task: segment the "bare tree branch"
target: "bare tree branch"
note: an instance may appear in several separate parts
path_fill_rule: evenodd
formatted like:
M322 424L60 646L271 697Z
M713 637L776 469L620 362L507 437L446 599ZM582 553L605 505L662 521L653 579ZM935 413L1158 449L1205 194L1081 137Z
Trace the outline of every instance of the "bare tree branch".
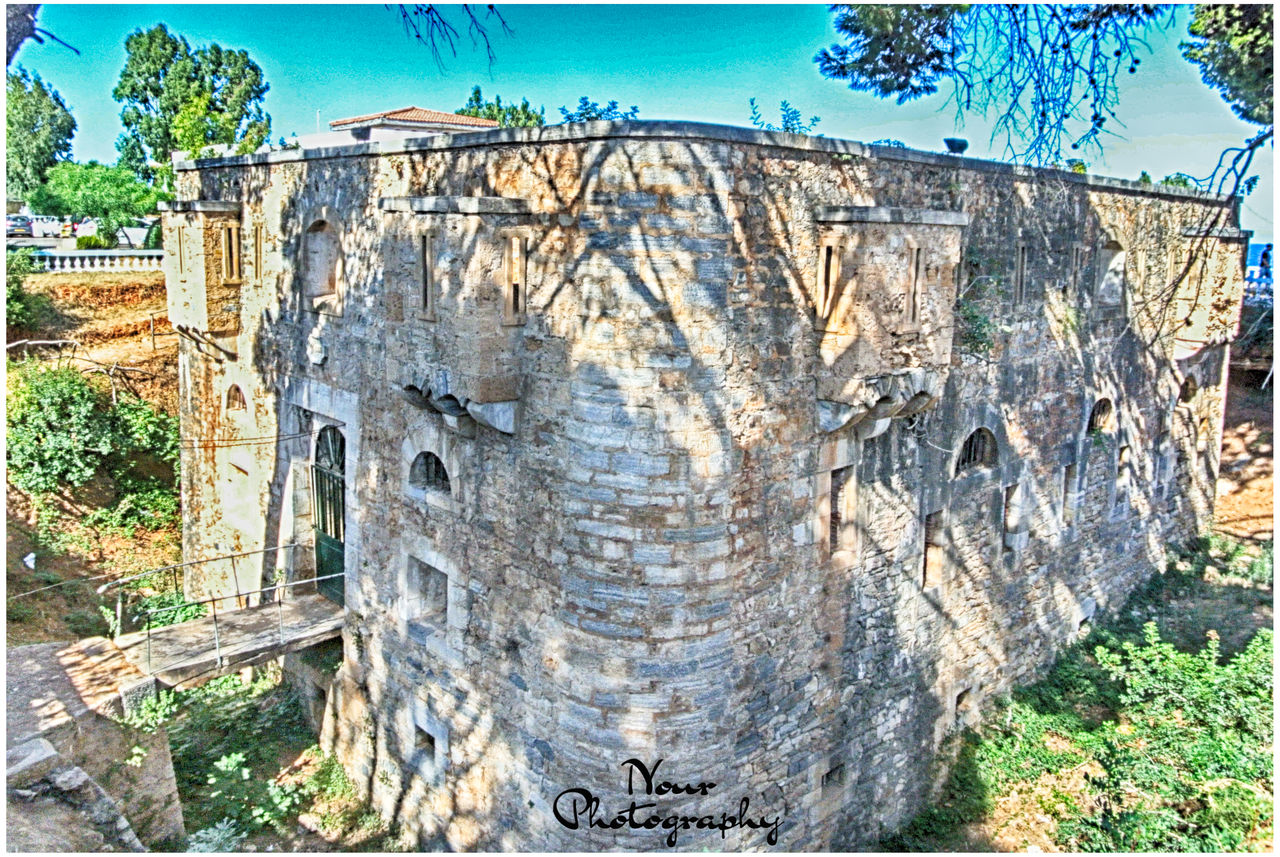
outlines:
M441 46L447 47L452 57L456 57L459 32L436 4L398 4L397 7L406 35L419 44L429 48L438 68L444 70ZM479 14L475 4L462 4L461 9L466 18L466 28L473 48L483 44L490 66L496 59L488 28L495 23L489 19L495 19L503 34L509 36L514 34L495 5L489 4L484 7L483 17ZM450 10L457 7L444 7Z

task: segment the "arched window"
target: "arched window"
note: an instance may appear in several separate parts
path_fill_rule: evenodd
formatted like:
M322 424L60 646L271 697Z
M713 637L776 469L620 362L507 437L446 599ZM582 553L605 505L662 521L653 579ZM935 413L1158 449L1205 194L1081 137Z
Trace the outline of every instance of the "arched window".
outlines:
M303 261L303 272L305 295L312 298L336 295L342 276L342 261L340 245L336 230L326 221L320 220L313 223L307 230L304 236Z
M430 490L448 494L450 490L450 483L448 473L441 459L433 453L423 452L417 455L410 468L409 482L411 486L423 490Z
M1194 376L1188 375L1184 380L1180 388L1179 395L1179 401L1183 403L1189 403L1193 401L1198 391L1198 384Z
M978 428L965 439L955 469L955 474L958 475L965 470L977 467L987 467L994 466L997 462L997 452L995 436L986 428Z
M1087 431L1091 433L1102 433L1112 430L1114 407L1108 398L1102 398L1096 402L1090 414Z
M226 396L226 410L231 411L246 409L246 400L242 391L237 385L232 385L228 390Z

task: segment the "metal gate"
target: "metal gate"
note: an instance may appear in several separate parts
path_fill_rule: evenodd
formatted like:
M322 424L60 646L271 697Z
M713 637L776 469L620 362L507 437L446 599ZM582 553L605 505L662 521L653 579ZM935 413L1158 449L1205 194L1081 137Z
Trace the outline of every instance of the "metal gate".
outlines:
M345 558L344 542L345 494L344 466L345 462L345 439L336 428L329 426L321 430L317 439L312 472L313 504L317 578L329 578L317 581L317 589L326 597L338 604L344 604L344 578L331 576L343 574Z

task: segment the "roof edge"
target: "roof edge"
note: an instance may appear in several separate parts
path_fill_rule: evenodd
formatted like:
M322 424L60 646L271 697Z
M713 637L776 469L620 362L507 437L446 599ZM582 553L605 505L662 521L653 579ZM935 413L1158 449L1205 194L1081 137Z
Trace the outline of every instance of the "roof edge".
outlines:
M500 128L314 149L287 149L274 152L195 160L174 160L175 171L187 171L217 167L249 166L356 156L373 156L520 144L532 144L625 138L642 139L688 139L783 148L803 151L866 157L1013 175L1022 178L1052 178L1106 190L1218 202L1230 202L1232 196L1176 186L1142 184L1136 181L1077 172L1053 167L1034 167L893 146L873 145L850 140L767 131L717 124L667 120L604 121L522 128Z

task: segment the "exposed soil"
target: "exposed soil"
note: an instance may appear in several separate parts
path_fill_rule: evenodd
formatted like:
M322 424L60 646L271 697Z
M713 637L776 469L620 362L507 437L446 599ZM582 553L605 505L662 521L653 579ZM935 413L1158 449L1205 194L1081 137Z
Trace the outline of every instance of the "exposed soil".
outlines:
M1255 540L1274 539L1273 470L1273 388L1269 382L1267 389L1259 389L1263 373L1243 372L1233 376L1228 392L1227 407L1216 506L1216 530L1227 534Z

